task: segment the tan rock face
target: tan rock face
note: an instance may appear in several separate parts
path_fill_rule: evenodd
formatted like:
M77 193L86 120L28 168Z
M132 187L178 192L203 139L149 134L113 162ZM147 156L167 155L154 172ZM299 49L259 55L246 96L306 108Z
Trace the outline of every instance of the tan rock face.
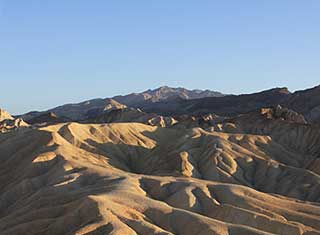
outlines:
M320 234L320 176L308 166L318 158L320 150L319 128L315 126L292 123L285 124L278 120L262 118L260 113L258 116L242 116L234 120L225 120L219 124L219 131L210 131L199 128L164 128L135 123L97 124L85 124L69 123L53 125L41 128L26 128L0 135L0 234L116 234L123 235L130 234L148 235L152 234L217 235L261 235L280 234L297 235Z
M0 121L1 121L8 120L6 119L12 120L13 118L8 112L2 109L0 109Z
M30 126L21 119L19 118L17 119L6 119L0 122L0 132L4 133L7 132L14 130L17 130L19 128L26 127Z
M18 129L18 128L22 127L26 127L29 125L20 118L16 118L18 119L13 118L7 111L0 109L0 133L3 133Z

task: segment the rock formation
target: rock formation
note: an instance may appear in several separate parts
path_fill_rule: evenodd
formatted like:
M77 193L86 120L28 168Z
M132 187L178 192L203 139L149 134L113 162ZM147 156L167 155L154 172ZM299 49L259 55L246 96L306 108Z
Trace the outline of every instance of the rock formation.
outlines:
M71 123L52 125L45 128L20 130L0 136L0 148L2 163L0 167L0 199L0 229L2 234L136 234L144 235L159 234L211 235L270 234L288 234L293 235L320 234L320 176L305 167L316 159L320 151L319 129L308 125L292 123L280 126L279 120L257 119L252 127L241 122L243 117L233 121L236 131L231 133L226 123L222 124L221 131L206 131L200 128L184 129L154 127L147 125L134 123L100 124L81 124ZM267 122L259 127L259 122Z
M29 125L23 121L21 118L16 118L18 119L13 118L8 112L2 109L0 109L0 133L3 133L8 132L14 130L16 130L21 127L26 127Z
M0 109L0 121L1 121L8 120L6 119L12 120L13 118L8 112L2 109Z
M318 88L303 92L290 93L287 89L276 89L249 95L220 97L191 100L171 97L165 101L157 99L165 93L162 89L155 92L158 98L149 100L160 113L155 113L134 107L128 107L115 100L98 99L77 104L61 106L48 112L32 112L24 116L32 126L27 125L22 119L16 119L1 110L0 136L0 235L27 234L33 235L52 234L102 235L106 234L121 235L172 235L176 234L191 235L320 235L320 126L317 122L317 96ZM167 103L166 111L177 109L174 116L160 114ZM301 100L308 102L303 109Z

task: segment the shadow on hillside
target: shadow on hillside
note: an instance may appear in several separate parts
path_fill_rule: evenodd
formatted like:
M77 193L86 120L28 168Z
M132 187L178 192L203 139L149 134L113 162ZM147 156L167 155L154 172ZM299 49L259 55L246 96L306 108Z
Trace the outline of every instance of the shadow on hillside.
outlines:
M23 133L15 132L6 135L7 141L0 141L1 162L0 169L0 228L1 234L73 234L80 229L85 227L91 224L101 222L101 217L99 207L96 201L92 200L89 196L102 194L114 190L124 178L116 176L104 177L89 172L86 167L72 167L69 162L65 160L64 156L54 154L59 145L50 145L52 138L51 133L41 130L31 129ZM96 234L104 234L100 232L113 231L112 227L106 225L98 229ZM47 158L42 156L53 156Z
M160 176L184 176L183 172L186 164L191 164L187 167L192 167L200 173L200 177L191 177L220 182L244 185L266 193L273 193L294 198L299 200L318 201L319 177L302 168L298 168L282 164L276 164L274 159L262 159L254 155L250 156L253 161L247 161L245 157L235 156L232 160L232 164L226 148L217 148L214 139L202 142L202 139L194 139L197 143L196 147L201 150L194 152L191 148L186 150L193 159L182 160L180 152L184 150L175 148L180 139L174 139L173 144L168 143L164 144L159 141L157 146L151 149L140 146L128 145L119 141L121 143L98 143L87 138L86 143L108 159L108 163L114 167L130 173ZM164 135L156 132L144 132L142 133L155 141L160 136ZM233 167L231 173L227 170ZM213 151L209 151L211 147Z
M101 222L102 218L98 203L91 198L91 196L104 194L118 190L121 184L127 177L105 170L107 177L91 172L90 167L76 167L63 156L58 154L51 158L38 158L43 154L57 151L58 145L50 145L52 138L51 132L30 129L30 131L6 135L7 140L0 140L0 162L0 231L4 234L24 234L28 233L39 234L73 234L80 229L92 224ZM127 172L154 175L160 175L181 176L181 160L175 147L180 139L175 139L173 144L162 145L163 140L159 140L160 136L165 139L164 135L157 130L153 132L143 132L143 134L154 140L158 140L159 144L155 147L150 149L141 146L129 145L122 143L98 143L90 139L86 140L87 145L80 146L82 149L105 156L109 164ZM281 167L270 165L260 160L259 167L252 173L252 180L262 176L266 179L254 188L262 191L287 195L286 191L276 191L271 188L266 188L265 182L275 180L279 189L284 186L288 187L287 181L282 179L294 179L296 185L304 185L305 181L299 181L294 178L296 174L295 170L288 171ZM107 224L87 234L97 234L110 233L113 229L113 224ZM211 164L208 171L215 171L218 167L209 156L202 164L207 165ZM301 176L312 182L315 186L319 185L306 174ZM309 199L315 201L319 199L318 194L314 193ZM249 165L243 165L242 169L246 170L253 163L246 163ZM292 194L292 198L300 198L301 194ZM204 178L204 179L220 181L219 178ZM265 176L263 169L269 169ZM203 147L200 140L198 147ZM197 161L194 166L199 168ZM279 176L274 174L280 172ZM240 169L236 169L238 173Z

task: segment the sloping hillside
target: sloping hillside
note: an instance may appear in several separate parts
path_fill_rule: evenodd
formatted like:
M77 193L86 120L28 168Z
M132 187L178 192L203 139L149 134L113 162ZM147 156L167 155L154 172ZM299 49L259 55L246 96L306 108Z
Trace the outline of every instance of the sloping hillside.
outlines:
M82 124L70 123L54 125L38 129L24 129L0 135L0 185L0 234L155 234L218 235L229 234L233 235L252 234L320 234L320 176L306 169L306 162L315 160L319 152L319 139L308 125L302 126L295 124L297 129L285 125L279 129L272 124L271 130L258 134L242 125L242 133L236 128L243 124L238 119L238 124L234 122L234 133L227 129L227 123L218 131L206 131L200 128L187 129L179 128L163 128L134 123L102 124ZM309 147L301 142L300 135L308 138ZM290 129L292 133L285 138L277 137L276 132L281 136Z

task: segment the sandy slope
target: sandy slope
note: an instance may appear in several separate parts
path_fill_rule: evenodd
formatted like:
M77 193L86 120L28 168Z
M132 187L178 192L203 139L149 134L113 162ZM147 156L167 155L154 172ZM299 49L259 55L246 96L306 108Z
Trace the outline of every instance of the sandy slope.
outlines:
M313 133L319 130L306 125L287 124L277 128L277 123L271 122L270 126L260 128L258 122L253 130L239 119L219 126L219 130L209 132L199 128L188 129L180 128L163 128L134 123L102 124L81 124L71 123L54 125L39 129L24 129L0 135L0 234L111 234L115 235L136 234L224 235L277 234L320 234L320 176L315 172L307 169L311 163L316 161L320 148L318 135Z

